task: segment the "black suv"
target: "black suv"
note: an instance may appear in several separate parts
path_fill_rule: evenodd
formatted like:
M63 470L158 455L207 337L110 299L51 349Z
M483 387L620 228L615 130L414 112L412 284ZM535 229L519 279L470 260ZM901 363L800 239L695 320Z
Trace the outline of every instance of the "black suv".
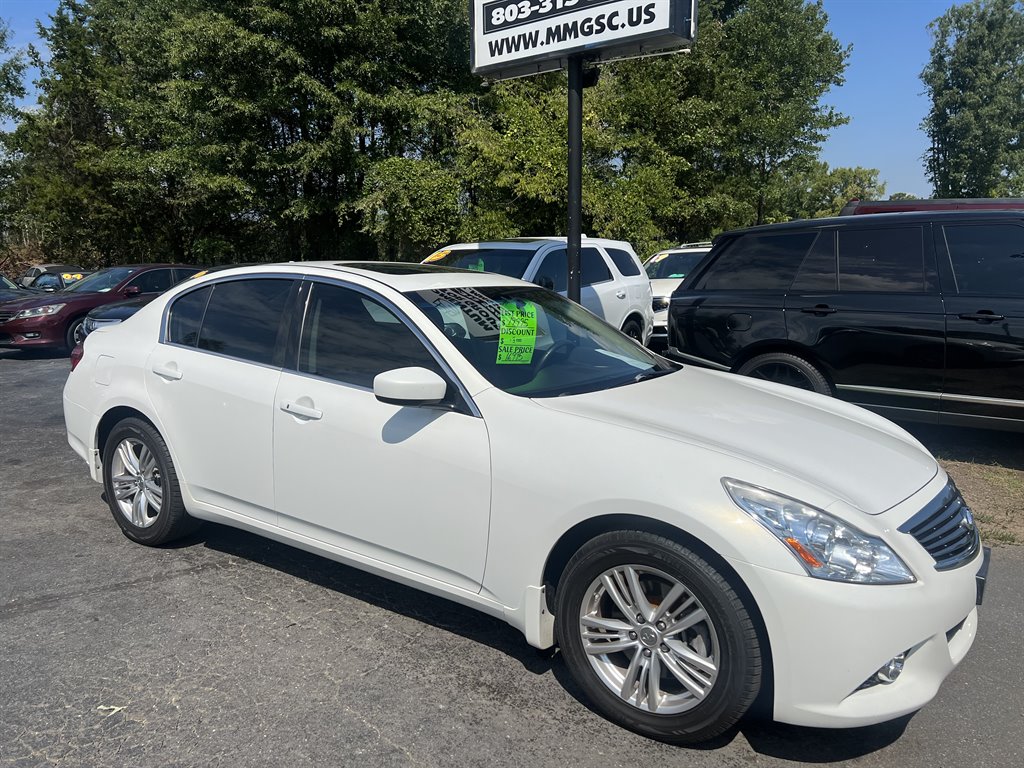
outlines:
M880 214L792 222L723 233L699 269L672 295L669 322L669 353L684 360L837 396L895 418L951 424L1024 430L1024 211L953 211Z

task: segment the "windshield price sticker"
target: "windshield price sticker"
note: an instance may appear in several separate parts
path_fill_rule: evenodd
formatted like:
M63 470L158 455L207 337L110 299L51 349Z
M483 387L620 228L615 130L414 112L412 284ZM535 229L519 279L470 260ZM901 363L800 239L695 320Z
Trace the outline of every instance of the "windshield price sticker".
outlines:
M424 260L424 263L430 263L441 260L451 252L450 250L440 250L431 255Z
M499 341L496 364L531 364L535 349L537 332L537 306L531 302L523 302L521 306L516 302L505 302L501 304Z

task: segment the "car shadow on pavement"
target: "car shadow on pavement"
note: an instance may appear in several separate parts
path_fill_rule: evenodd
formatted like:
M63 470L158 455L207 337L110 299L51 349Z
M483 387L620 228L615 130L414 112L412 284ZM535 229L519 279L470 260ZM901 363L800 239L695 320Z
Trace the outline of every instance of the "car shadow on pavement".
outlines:
M903 426L940 460L986 464L1024 471L1024 436L1017 432L976 429L960 427L903 424Z
M251 533L207 522L197 533L167 546L171 548L186 548L200 544L218 552L251 561L344 595L486 645L517 661L529 672L539 675L551 673L568 694L589 710L600 715L578 686L556 650L539 651L526 644L521 634L503 621L450 601ZM739 725L716 739L689 748L708 751L726 747L741 733L756 753L797 762L816 763L837 762L863 756L889 745L901 736L910 717L870 727L847 730L803 728L774 723L756 716L748 716Z
M69 351L62 349L27 349L27 350L7 348L0 348L0 361L7 360L13 361L26 360L44 360L65 359L69 359Z
M218 552L249 560L316 585L489 646L518 661L529 672L540 675L548 673L552 667L552 654L538 651L527 644L520 633L503 621L448 600L254 534L207 521L196 534L169 544L168 548L184 548L200 544Z

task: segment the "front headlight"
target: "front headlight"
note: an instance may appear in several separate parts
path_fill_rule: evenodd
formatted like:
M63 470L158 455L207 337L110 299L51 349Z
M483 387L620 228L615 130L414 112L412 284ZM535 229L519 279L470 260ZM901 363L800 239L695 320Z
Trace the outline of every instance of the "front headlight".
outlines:
M67 305L63 304L54 304L37 307L20 311L11 319L21 319L44 316L55 315Z
M872 584L898 584L915 582L915 578L907 566L881 539L867 534L833 515L794 499L731 478L722 478L723 485L736 504L777 537L793 554L811 576L828 580Z

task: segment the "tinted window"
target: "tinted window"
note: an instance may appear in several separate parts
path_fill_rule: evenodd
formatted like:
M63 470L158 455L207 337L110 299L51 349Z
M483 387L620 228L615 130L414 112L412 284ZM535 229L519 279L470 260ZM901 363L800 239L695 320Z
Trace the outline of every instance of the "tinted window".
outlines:
M951 259L959 293L998 296L1011 296L1024 297L1024 228L1010 224L988 224L980 225L944 226L944 233Z
M607 281L612 279L610 271L602 255L597 249L591 248L583 248L581 254L581 286L587 286Z
M792 290L805 292L820 291L834 292L838 290L838 278L835 248L835 231L830 231L821 232L801 265L793 284Z
M199 331L212 289L212 287L207 287L200 290L190 292L175 300L168 313L167 342L195 347L197 343Z
M102 270L93 274L89 275L65 288L66 291L83 293L90 292L108 292L137 270L137 267L116 267Z
M567 253L564 248L551 251L544 256L542 263L533 280L536 284L554 291L567 291Z
M283 359L283 348L277 343L281 318L286 308L293 281L282 279L251 279L219 283L214 286L201 328L198 343L199 348L264 364L280 365Z
M519 278L523 276L535 253L533 249L515 249L481 248L471 249L442 250L428 257L424 262L429 264L496 273Z
M173 283L173 274L171 269L158 269L146 272L131 280L126 287L137 287L141 293L160 293L170 288Z
M173 279L174 285L184 280L197 274L201 271L197 268L181 268L173 270L174 275Z
M56 289L60 289L63 285L59 276L52 273L45 273L40 275L31 283L31 287L43 289L47 288Z
M769 290L784 291L789 289L797 269L815 238L815 232L773 234L764 233L741 235L727 244L703 279L701 287L707 290Z
M343 287L314 283L312 290L300 347L299 371L369 388L377 374L398 368L423 367L441 373L434 359L409 327L386 307L363 294Z
M606 251L620 274L624 276L636 276L641 274L640 268L633 256L624 250L612 248L607 248Z
M646 273L650 279L673 278L684 278L696 267L708 251L689 252L667 252L656 254L647 261L645 265Z
M845 229L838 232L839 290L845 291L922 292L926 290L922 231L920 227L878 229Z

